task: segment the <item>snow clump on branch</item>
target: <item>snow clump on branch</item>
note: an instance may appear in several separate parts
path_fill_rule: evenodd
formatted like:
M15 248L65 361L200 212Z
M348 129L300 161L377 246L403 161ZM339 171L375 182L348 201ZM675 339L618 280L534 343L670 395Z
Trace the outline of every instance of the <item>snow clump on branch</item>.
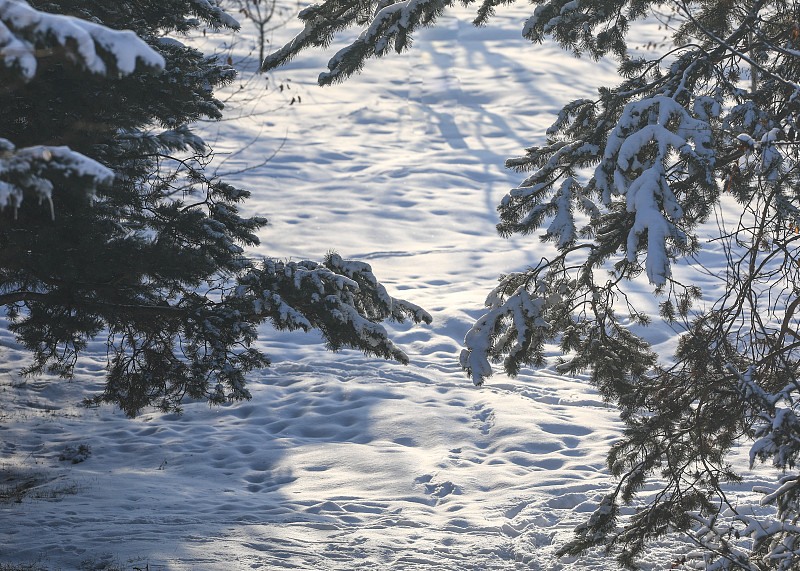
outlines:
M113 30L101 25L65 15L40 12L22 0L0 0L0 64L25 83L35 77L42 46L64 48L69 59L93 73L108 74L110 70L102 55L110 57L118 74L128 75L134 72L138 62L151 69L164 70L164 58L133 32L128 30ZM18 149L11 141L0 137L0 207L12 207L16 212L27 190L41 201L48 201L53 216L52 196L53 184L47 177L48 172L59 171L62 175L88 178L87 194L92 195L97 185L109 184L113 178L113 172L101 164L64 146L37 146Z

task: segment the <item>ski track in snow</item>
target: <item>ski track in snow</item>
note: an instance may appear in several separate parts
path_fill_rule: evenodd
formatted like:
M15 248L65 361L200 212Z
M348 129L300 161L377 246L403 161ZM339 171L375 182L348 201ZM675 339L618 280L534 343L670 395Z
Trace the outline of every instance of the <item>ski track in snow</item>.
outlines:
M617 416L582 379L564 378L547 371L525 371L515 380L496 374L483 389L473 388L457 366L461 342L499 273L525 268L550 251L535 238L500 239L494 231L498 199L523 178L503 169L503 160L540 141L562 104L614 81L614 63L574 60L551 45L532 47L519 36L528 8L502 9L487 28L472 28L468 15L442 17L438 28L419 33L411 53L371 61L363 74L324 90L313 83L332 52L309 52L268 79L292 87L251 107L264 114L204 126L222 161L220 172L236 171L276 154L266 166L234 177L254 194L248 209L271 217L258 253L292 259L319 258L332 248L346 258L367 260L392 293L427 308L435 317L433 326L392 325L393 337L412 358L409 367L367 359L357 352L326 353L314 335L279 333L263 328L262 343L274 365L250 378L251 402L214 408L190 402L182 416L148 413L132 421L109 407L86 410L77 405L83 396L101 389L105 363L101 345L91 345L71 384L44 377L23 382L15 375L28 359L3 327L0 338L0 493L24 482L29 491L21 502L0 501L0 562L35 562L56 569L150 568L155 569L613 569L613 563L601 556L555 559L555 550L588 515L611 483L603 457L620 430ZM664 570L689 547L667 541L656 545L644 567ZM66 445L91 445L91 455L81 464L58 461ZM650 341L667 354L675 346L674 332L654 329ZM646 284L639 289L640 302L652 305ZM252 141L245 151L225 157ZM298 94L303 103L287 105Z

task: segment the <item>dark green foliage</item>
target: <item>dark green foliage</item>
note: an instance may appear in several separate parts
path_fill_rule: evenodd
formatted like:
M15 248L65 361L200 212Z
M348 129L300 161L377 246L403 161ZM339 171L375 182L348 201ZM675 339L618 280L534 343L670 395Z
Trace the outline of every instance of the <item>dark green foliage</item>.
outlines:
M22 78L15 67L0 68L9 81L0 94L0 132L16 150L45 144L46 156L15 171L4 168L3 180L23 188L25 200L0 213L0 303L7 308L13 333L35 356L29 374L51 371L68 379L88 342L101 334L107 338L108 376L105 391L92 401L114 403L132 417L151 404L165 410L178 409L185 397L219 403L250 397L244 382L251 370L268 365L268 358L253 347L257 325L269 319L278 328L319 328L331 348L353 347L387 358L408 361L376 322L410 316L416 321L431 319L425 312L390 297L364 264L356 267L332 255L327 263L326 285L320 290L267 262L262 266L246 257L245 248L258 244L257 232L267 223L263 217L241 217L239 207L251 194L207 174L205 167L211 155L204 142L190 130L192 121L221 118L222 103L214 97L214 89L234 79L234 69L164 36L198 29L236 24L214 2L174 0L115 2L69 0L32 2L34 8L56 14L70 14L110 28L131 28L164 58L164 69L137 69L135 73L117 73L118 54L97 45L109 72L92 74L66 43L63 49L45 49L49 38L43 37L34 77ZM92 169L68 169L63 165L80 158L110 170L99 179ZM53 186L51 195L31 187L31 174ZM254 305L256 295L281 302ZM50 200L52 209L36 200L37 192ZM285 320L287 310L306 321Z

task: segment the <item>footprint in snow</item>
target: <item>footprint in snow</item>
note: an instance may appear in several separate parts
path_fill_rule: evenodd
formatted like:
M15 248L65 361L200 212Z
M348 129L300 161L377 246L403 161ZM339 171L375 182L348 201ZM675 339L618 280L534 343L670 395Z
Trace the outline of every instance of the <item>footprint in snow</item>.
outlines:
M451 494L461 495L461 488L450 481L438 482L433 482L433 475L425 475L419 477L414 480L414 484L422 484L426 494L440 499Z
M479 422L478 426L482 434L487 435L494 425L494 411L490 408L486 408L482 405L477 405L472 409L476 411L472 418Z
M439 483L426 484L425 489L427 494L440 498L455 493L460 495L460 490L456 485L449 481Z

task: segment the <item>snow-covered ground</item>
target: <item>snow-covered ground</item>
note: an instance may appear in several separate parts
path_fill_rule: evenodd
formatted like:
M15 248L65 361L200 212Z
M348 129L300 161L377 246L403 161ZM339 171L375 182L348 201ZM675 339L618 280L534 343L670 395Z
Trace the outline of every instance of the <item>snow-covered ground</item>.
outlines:
M182 416L147 413L132 421L110 407L84 410L79 400L102 386L105 354L99 344L85 355L71 384L45 377L24 381L15 375L27 359L4 329L0 333L0 563L34 563L53 569L229 570L234 569L613 569L613 562L599 555L557 560L553 554L610 484L603 455L620 430L617 416L582 379L560 377L547 370L523 372L516 380L498 374L483 388L474 388L457 366L462 341L499 273L530 266L549 250L535 238L502 240L494 232L497 202L521 177L502 168L504 159L539 141L563 103L615 82L613 62L576 61L553 46L530 46L519 32L530 8L500 9L488 28L475 29L466 17L443 16L437 28L419 33L412 52L371 62L363 74L335 87L317 88L314 81L335 49L309 53L266 79L245 74L232 88L230 119L202 127L217 151L220 172L235 172L270 159L264 166L229 176L254 192L251 211L271 217L258 253L281 258L318 259L332 248L344 257L368 261L390 292L425 307L436 319L431 326L395 326L393 336L412 358L408 366L368 359L356 352L327 353L314 335L276 333L264 327L261 341L274 366L251 376L252 401L222 408L190 403ZM647 569L667 569L689 546L666 541L657 544L644 562ZM666 355L674 345L674 332L658 329L650 337ZM67 447L92 449L85 461L59 460ZM276 45L297 29L279 29ZM248 46L241 43L232 54L238 62ZM265 82L272 94L258 98ZM209 34L207 47L221 39ZM638 298L648 304L645 287Z

